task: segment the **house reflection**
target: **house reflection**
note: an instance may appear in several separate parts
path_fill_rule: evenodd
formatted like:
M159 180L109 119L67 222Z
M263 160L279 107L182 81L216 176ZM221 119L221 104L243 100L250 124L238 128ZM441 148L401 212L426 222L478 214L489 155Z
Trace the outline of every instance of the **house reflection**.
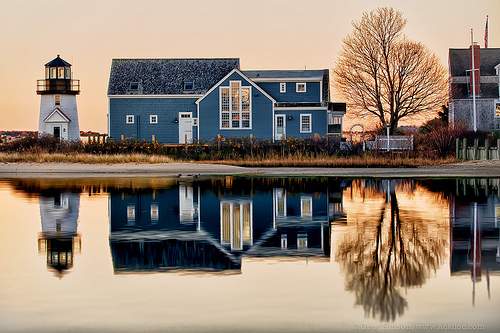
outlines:
M500 208L500 197L499 179L462 179L456 181L456 189L455 194L450 201L451 251L450 269L452 276L469 274L472 282L472 302L475 303L476 284L483 281L484 276L486 280L486 287L490 296L489 275L500 273L500 235L499 230Z
M74 254L80 253L81 247L81 238L77 232L80 201L80 193L63 192L56 190L50 191L45 191L40 195L39 200L42 231L39 235L38 240L38 252L46 254L47 267L51 268L60 278L73 267Z
M155 190L145 190L113 191L110 197L110 244L115 273L131 272L179 270L197 272L215 271L240 272L242 257L313 258L329 261L330 251L330 223L343 217L341 187L347 183L333 179L288 179L219 177L208 180L179 179L178 184Z

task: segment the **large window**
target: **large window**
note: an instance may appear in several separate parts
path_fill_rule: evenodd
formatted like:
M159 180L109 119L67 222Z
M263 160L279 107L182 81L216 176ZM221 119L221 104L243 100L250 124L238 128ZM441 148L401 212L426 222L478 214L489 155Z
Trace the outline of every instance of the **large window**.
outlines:
M220 129L236 129L238 128L251 129L251 87L241 87L241 81L230 81L230 87L220 87Z
M310 114L301 114L300 117L300 133L311 133L312 131L312 115Z
M230 244L231 250L242 250L244 244L253 244L253 224L252 201L241 200L243 201L223 201L220 203L221 219L221 244Z

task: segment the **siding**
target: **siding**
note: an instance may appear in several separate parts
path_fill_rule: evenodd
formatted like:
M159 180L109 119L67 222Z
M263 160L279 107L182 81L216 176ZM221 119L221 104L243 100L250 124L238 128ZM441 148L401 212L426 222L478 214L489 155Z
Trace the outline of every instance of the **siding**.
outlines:
M259 91L245 78L235 72L225 80L217 85L215 89L205 96L205 98L199 102L199 111L200 115L199 119L200 139L205 140L216 138L219 134L223 136L233 136L237 137L242 136L249 137L251 133L255 138L264 138L271 139L273 134L273 117L272 113L273 107L273 101ZM251 129L220 129L219 86L229 86L230 80L237 80L241 81L242 86L252 86L251 91Z
M320 82L306 82L306 92L296 92L296 83L302 83L299 81L295 82L286 82L286 93L280 93L280 82L257 82L257 85L265 91L278 102L288 102L292 103L301 102L321 102L322 100L320 93L321 93L321 87Z
M305 138L313 136L316 134L318 134L322 136L326 135L327 127L327 112L324 110L302 110L299 109L295 110L276 110L275 113L278 114L285 114L286 128L286 138L292 137ZM312 118L312 129L311 133L300 133L300 114L311 114ZM287 119L290 114L292 116L292 120Z
M157 141L165 143L178 143L179 123L174 123L174 119L179 117L178 112L193 112L193 117L197 117L196 110L195 98L115 98L111 97L109 102L110 116L109 114L110 130L110 136L118 140L120 139L122 134L125 138L144 139L150 141L154 134ZM134 115L135 119L134 124L126 124L126 115ZM158 115L158 124L150 124L150 115ZM196 137L196 129L194 128L192 137Z

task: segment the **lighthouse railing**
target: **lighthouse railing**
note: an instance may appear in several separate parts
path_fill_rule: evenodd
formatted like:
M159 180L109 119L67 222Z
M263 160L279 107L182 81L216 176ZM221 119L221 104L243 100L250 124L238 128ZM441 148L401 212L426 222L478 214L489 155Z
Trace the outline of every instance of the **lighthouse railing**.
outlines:
M38 79L37 82L37 92L59 91L76 92L80 92L80 79L69 79L71 80L65 79L61 80L45 79Z

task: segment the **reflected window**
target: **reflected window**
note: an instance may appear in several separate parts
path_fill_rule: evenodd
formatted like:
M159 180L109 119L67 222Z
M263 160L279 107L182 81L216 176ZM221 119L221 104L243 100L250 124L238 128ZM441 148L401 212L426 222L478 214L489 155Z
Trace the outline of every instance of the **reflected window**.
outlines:
M306 83L296 83L296 92L306 92Z
M180 220L181 222L185 221L189 222L194 220L196 211L196 208L194 202L193 186L179 185L179 194L180 216Z
M55 104L56 106L60 105L61 101L61 96L59 95L55 95Z
M275 188L274 190L275 206L275 216L278 217L286 217L287 215L287 197L286 190L282 188Z
M302 196L301 199L301 216L304 217L312 217L312 197L308 196Z
M253 221L252 202L246 201L222 201L220 205L221 217L221 243L230 245L232 250L242 250L244 244L253 244Z
M297 235L297 248L298 250L307 249L308 247L308 238L306 233L302 233Z
M58 67L58 78L60 79L64 79L64 68L62 67Z
M496 103L495 110L495 117L496 117L500 118L500 103Z
M151 220L154 223L159 221L159 208L158 203L152 203L150 208Z
M286 249L288 248L287 235L288 234L282 234L281 237L281 249Z
M134 224L135 222L135 206L133 205L128 205L127 208L127 220L128 224Z

